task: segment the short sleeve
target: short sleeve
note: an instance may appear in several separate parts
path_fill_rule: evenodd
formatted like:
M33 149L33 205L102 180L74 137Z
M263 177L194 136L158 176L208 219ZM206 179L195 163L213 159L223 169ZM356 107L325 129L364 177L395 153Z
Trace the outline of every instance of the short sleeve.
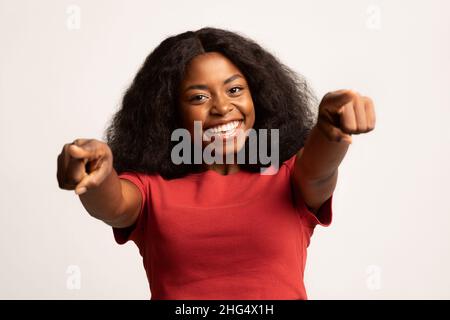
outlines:
M307 206L303 200L300 201L300 206L299 210L301 211L301 218L304 222L307 227L314 228L316 225L320 225L324 227L328 227L331 224L333 215L332 205L333 197L333 193L321 206L316 213L312 212Z
M313 228L317 225L322 225L320 226L326 227L330 225L332 221L333 211L332 209L333 193L321 206L317 212L317 213L312 212L305 203L304 200L300 197L297 198L298 203L294 205L296 205L299 211L302 222L308 227ZM296 158L296 154L289 159L284 163L288 168L289 178L292 176L292 172L294 168Z
M136 172L126 172L119 174L119 178L127 180L131 182L137 186L142 196L142 200L139 214L137 219L135 223L131 226L124 228L120 228L112 227L115 240L118 244L123 244L130 240L134 241L140 249L140 247L143 242L143 238L145 234L145 229L147 217L147 200L149 196L148 193L148 185L146 181L142 175Z

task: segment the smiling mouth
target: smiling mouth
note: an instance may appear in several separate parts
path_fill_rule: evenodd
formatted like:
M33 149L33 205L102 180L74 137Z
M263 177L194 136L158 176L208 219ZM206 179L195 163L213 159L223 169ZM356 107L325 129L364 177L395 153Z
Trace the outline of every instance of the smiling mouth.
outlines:
M212 127L205 130L203 136L203 140L210 141L213 136L214 136L216 140L217 138L222 139L228 139L233 138L237 135L238 129L242 128L243 126L244 121L242 120L236 120L225 124Z

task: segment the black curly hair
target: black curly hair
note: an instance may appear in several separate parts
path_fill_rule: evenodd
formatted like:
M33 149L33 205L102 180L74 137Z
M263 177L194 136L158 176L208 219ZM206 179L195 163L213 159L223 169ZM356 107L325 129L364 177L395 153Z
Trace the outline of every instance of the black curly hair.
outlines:
M216 28L206 27L195 31L188 31L165 39L147 57L124 95L121 108L116 112L106 130L105 139L113 153L113 166L119 174L126 171L133 171L151 174L158 174L167 179L179 178L189 173L201 170L199 165L189 164L174 165L171 160L171 151L176 142L171 142L171 135L174 130L181 127L178 115L179 88L187 65L194 57L206 52L219 52L230 60L246 77L255 108L255 129L279 129L279 163L282 163L294 155L303 145L316 120L316 98L305 79L280 62L277 58L252 40L238 33ZM255 165L247 164L240 165L241 169L254 172L260 171L261 163Z

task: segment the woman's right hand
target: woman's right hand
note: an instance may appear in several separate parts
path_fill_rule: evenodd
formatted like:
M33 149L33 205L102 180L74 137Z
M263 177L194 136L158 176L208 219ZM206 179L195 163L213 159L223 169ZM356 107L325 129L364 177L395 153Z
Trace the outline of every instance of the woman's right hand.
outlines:
M57 166L57 178L60 189L75 190L76 194L80 195L91 189L98 187L109 175L113 168L113 157L112 152L108 145L101 141L93 139L76 139L71 143L65 144L61 152L58 157Z

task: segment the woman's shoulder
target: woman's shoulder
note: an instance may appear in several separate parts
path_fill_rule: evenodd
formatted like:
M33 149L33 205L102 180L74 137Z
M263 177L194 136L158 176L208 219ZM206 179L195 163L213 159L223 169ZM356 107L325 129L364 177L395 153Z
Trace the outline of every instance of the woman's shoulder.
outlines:
M298 154L294 154L294 155L283 163L285 165L288 167L289 171L292 171L294 166L297 155Z

